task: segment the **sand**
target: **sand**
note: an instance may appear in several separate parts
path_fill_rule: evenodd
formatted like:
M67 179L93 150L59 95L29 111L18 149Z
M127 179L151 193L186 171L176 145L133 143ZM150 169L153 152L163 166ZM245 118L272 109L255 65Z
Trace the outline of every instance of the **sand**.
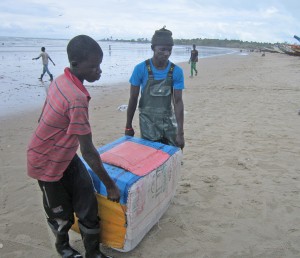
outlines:
M298 113L300 106L299 76L300 58L279 54L267 54L263 57L257 52L247 55L236 54L199 60L197 77L189 78L189 67L187 63L181 64L185 72L186 89L184 93L185 111L185 132L186 146L184 150L184 162L175 197L167 212L134 250L128 253L122 253L106 248L102 249L115 257L151 258L155 257L190 258L198 257L207 258L241 257L245 258L260 257L265 258L300 257L300 183L300 136L299 132L300 120ZM40 109L1 119L0 144L1 161L0 234L0 257L58 257L53 249L45 221L40 194L35 180L28 178L26 174L26 145L36 125ZM125 83L114 87L105 87L92 96L90 112L94 143L97 147L110 142L122 136L127 112L118 111L117 107L128 102L129 84ZM72 245L82 251L83 247L79 235L72 233ZM137 116L135 116L135 126L138 130Z

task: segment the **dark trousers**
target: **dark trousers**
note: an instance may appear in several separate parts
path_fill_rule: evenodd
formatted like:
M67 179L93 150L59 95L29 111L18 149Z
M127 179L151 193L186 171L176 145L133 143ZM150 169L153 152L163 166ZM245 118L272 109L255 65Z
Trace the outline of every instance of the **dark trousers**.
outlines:
M83 163L77 155L75 155L62 177L58 182L50 182L38 181L38 182L43 194L43 203L45 211L47 215L47 220L53 230L58 230L59 224L57 223L58 219L69 222L61 229L59 229L60 232L63 230L67 233L74 221L74 212L82 225L88 228L93 229L99 228L98 206L92 179Z

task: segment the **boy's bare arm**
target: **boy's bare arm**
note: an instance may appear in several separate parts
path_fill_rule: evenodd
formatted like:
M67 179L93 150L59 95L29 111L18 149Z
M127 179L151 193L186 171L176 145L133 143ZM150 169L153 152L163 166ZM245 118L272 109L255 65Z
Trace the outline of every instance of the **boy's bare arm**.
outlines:
M93 135L90 134L86 135L78 135L78 137L80 144L80 149L83 157L93 171L99 178L102 181L106 188L107 192L107 198L112 201L119 202L120 198L120 192L118 188L115 183L108 174L103 165L101 158L92 141L92 136Z

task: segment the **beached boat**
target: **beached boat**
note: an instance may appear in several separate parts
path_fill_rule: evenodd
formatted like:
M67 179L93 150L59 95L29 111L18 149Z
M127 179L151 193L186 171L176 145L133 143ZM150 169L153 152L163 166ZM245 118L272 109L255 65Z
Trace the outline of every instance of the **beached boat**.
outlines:
M260 49L262 53L263 52L276 53L279 53L278 50L277 50L273 47L263 47Z
M281 50L280 50L278 46L275 46L273 47L274 49L275 50L279 53L283 54L284 52Z
M292 49L296 52L294 53L300 53L300 49Z
M300 52L294 51L290 45L284 44L279 44L278 46L280 50L284 52L284 53L289 55L300 56Z
M300 52L300 45L297 45L293 44L295 45L290 45L291 49L296 52Z

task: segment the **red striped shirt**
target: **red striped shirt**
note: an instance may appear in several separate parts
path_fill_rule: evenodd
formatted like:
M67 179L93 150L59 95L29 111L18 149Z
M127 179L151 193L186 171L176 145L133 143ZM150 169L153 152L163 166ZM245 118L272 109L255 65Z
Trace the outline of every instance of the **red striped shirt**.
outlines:
M29 143L27 153L27 161L28 175L33 178L43 181L57 181L62 177L64 172L70 163L76 152L79 146L79 141L77 135L85 135L91 133L91 129L89 123L88 108L90 96L87 90L77 78L71 74L67 67L64 74L58 77L51 83L41 118L36 130Z

